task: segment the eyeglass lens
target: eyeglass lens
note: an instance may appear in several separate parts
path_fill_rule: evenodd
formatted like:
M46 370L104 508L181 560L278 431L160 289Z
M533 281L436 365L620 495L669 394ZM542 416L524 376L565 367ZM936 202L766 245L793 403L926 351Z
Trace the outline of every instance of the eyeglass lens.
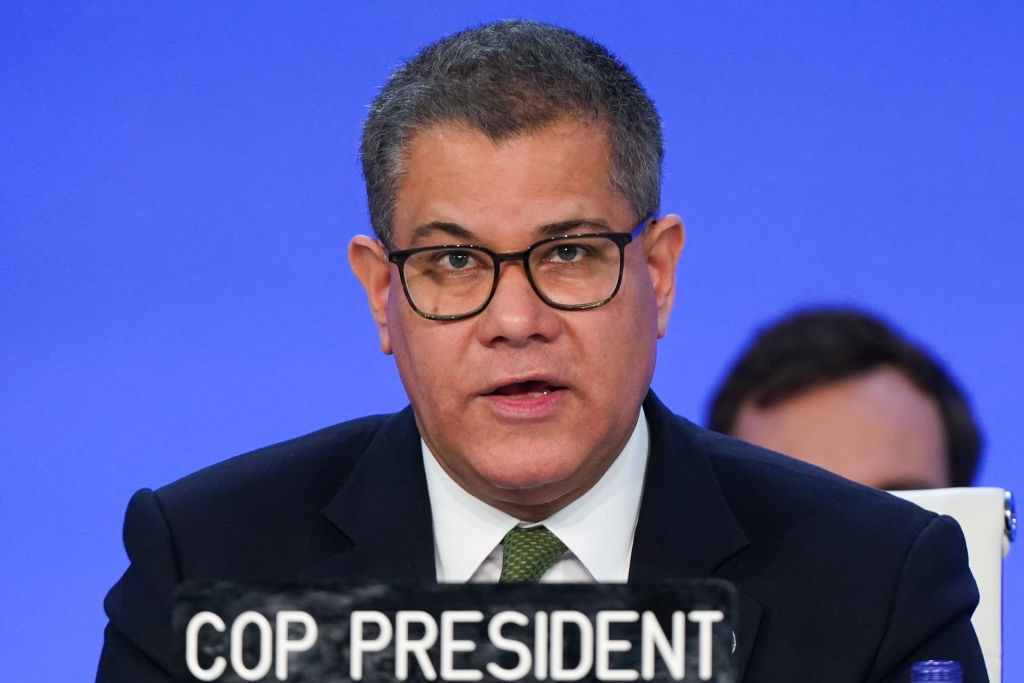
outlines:
M604 236L576 236L542 242L527 251L527 272L535 290L548 304L567 307L584 307L602 302L613 295L619 284L622 248L614 241ZM495 258L487 251L470 247L442 247L413 253L404 263L404 279L409 296L417 309L429 316L458 316L473 312L486 304L496 285L497 276Z

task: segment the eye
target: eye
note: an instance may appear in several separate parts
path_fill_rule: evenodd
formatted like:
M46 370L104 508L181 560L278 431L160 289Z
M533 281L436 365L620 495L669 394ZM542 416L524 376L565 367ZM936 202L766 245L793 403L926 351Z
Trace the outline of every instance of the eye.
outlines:
M467 268L472 264L473 258L469 252L463 251L444 251L439 256L439 261L442 266L455 270L459 270Z
M438 279L451 280L457 278L464 280L469 277L482 277L493 271L492 263L486 253L469 247L451 246L442 246L422 250L411 255L405 262L404 273L407 278L422 276Z
M585 255L581 245L575 244L559 244L553 251L552 258L557 261L566 262L571 262L581 260Z
M427 270L436 271L450 274L485 267L486 261L480 254L471 249L459 248L440 248L436 250L424 252L422 257L424 264L423 268Z
M595 250L593 245L586 241L577 239L573 241L555 242L538 255L540 262L555 265L578 264L593 257Z

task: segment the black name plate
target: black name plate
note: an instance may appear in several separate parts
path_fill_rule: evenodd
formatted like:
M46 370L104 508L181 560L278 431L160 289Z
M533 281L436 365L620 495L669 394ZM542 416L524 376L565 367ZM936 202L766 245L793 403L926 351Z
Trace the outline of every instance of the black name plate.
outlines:
M180 646L181 682L289 681L299 683L422 681L734 681L731 659L737 598L730 583L713 579L645 584L348 584L258 585L218 582L188 583L181 588L175 608L175 636Z

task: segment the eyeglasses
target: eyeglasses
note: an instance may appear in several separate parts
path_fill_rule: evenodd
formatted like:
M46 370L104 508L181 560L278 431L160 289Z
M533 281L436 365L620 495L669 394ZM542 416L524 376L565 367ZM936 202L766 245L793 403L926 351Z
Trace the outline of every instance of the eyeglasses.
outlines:
M581 310L606 305L619 291L622 279L625 246L638 236L655 216L645 218L629 232L592 233L560 236L538 241L523 251L499 253L477 245L440 245L393 251L388 256L388 261L397 264L407 301L418 314L431 320L448 321L464 319L481 313L493 298L500 278L500 267L503 262L522 261L528 281L539 298L549 306L562 310Z

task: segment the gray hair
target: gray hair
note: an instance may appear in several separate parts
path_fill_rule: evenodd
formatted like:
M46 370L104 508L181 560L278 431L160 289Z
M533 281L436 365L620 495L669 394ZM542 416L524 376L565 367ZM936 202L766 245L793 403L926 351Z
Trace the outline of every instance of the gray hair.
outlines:
M371 222L380 241L392 247L395 202L403 174L403 163L409 142L416 133L433 125L449 122L462 122L498 141L540 129L566 116L608 125L612 150L611 186L629 200L637 220L658 212L663 151L661 122L654 105L634 75L604 47L571 31L535 22L503 21L460 32L427 47L395 71L372 103L363 130L361 156Z

